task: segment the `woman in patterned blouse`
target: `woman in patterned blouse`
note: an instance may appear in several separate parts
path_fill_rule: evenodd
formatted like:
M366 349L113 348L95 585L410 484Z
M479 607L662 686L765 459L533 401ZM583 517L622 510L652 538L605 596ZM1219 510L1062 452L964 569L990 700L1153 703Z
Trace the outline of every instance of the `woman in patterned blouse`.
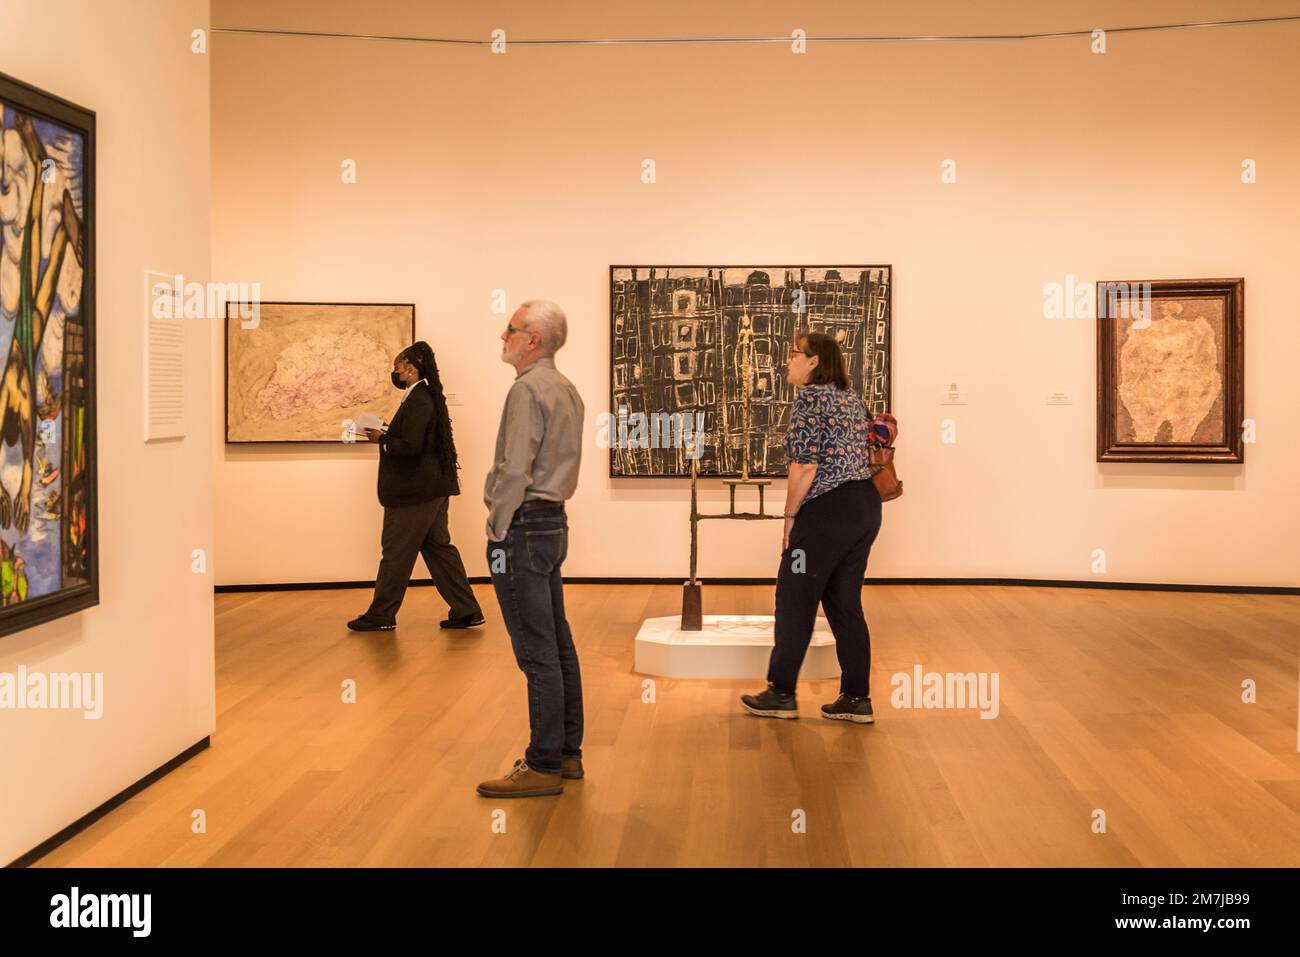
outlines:
M860 600L869 552L881 525L881 499L871 478L868 454L870 445L891 445L897 428L892 414L869 418L861 397L852 390L839 344L829 335L811 332L797 336L787 364L787 381L798 390L784 443L789 463L783 544L776 593L775 647L770 660L767 690L740 698L744 709L762 717L798 718L795 689L798 674L809 645L819 604L823 607L835 640L842 673L840 697L820 710L826 718L864 723L874 721L869 693L870 639Z

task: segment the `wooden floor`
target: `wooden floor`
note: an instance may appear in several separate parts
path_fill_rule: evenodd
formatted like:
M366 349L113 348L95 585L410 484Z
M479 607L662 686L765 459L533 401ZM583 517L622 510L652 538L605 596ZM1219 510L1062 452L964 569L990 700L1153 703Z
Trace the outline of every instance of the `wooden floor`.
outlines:
M1297 724L1300 599L1288 597L1013 587L908 586L868 588L877 725L858 726L817 718L818 705L836 695L835 681L800 684L801 721L762 720L739 712L736 696L761 682L658 680L655 703L642 703L642 677L633 673L633 637L643 617L676 613L676 586L569 586L569 615L582 659L587 714L586 777L557 797L500 802L475 796L475 783L506 771L528 740L524 686L488 586L475 586L490 622L474 632L440 633L435 622L444 609L431 587L411 590L396 633L354 637L343 624L368 603L368 591L220 594L217 599L217 727L209 748L43 859L42 865L124 866L839 865L1243 865L1300 866L1300 762ZM998 672L1001 713L987 721L972 710L903 710L890 707L890 677L918 665L937 672ZM709 586L705 612L771 613L771 588ZM357 682L357 704L341 703L340 683ZM1259 703L1242 703L1242 681L1256 681ZM191 834L191 813L206 813L207 833ZM1106 834L1093 831L1095 808L1106 813ZM493 830L496 810L505 810L505 834Z

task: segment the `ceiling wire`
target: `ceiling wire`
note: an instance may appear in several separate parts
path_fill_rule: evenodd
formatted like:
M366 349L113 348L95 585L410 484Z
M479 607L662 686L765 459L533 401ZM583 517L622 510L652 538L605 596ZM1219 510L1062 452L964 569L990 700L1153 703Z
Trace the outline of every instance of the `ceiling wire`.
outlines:
M717 44L735 44L792 43L793 36L747 37L579 38L521 39L506 36L507 45L539 46ZM803 38L810 43L850 43L916 41L1021 41L1092 36L1094 29L1043 33L896 35L810 35ZM370 34L226 27L211 27L211 33L269 36L388 41L470 46L491 46L496 40L487 39ZM1300 15L1289 16L1220 20L1105 28L1101 28L1107 35L1115 34L1246 25L1286 23L1300 21Z

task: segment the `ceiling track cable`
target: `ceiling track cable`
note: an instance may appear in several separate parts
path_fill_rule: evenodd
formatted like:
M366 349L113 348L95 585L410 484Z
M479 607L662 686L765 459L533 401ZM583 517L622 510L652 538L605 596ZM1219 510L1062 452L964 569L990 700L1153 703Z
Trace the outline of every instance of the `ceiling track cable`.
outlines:
M652 38L605 38L507 39L510 45L539 46L718 44L789 44L792 40L792 35L770 37L674 37ZM850 43L916 41L976 41L1037 40L1072 37L1092 37L1095 29L1059 32L1010 34L894 35L812 35L802 38L811 43ZM489 46L498 41L492 38L481 39L325 32L250 28L212 27L211 33L269 36L389 41L466 46ZM1300 21L1300 15L1288 16L1204 21L1106 28L1097 28L1108 34L1116 34L1231 26L1286 23Z

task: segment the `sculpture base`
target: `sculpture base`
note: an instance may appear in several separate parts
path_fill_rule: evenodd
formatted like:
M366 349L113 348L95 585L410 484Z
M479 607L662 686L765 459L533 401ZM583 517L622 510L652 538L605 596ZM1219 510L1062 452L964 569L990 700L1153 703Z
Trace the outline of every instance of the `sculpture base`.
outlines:
M702 588L701 584L688 582L683 584L683 592L682 611L680 621L680 630L697 632L701 631L703 626L702 611Z
M644 621L635 639L634 671L642 674L681 678L724 678L765 679L774 640L774 618L770 616L704 615L701 630L682 630L680 616L651 618ZM815 622L811 644L799 675L800 679L825 679L839 677L840 671L833 636L825 619L818 617Z

